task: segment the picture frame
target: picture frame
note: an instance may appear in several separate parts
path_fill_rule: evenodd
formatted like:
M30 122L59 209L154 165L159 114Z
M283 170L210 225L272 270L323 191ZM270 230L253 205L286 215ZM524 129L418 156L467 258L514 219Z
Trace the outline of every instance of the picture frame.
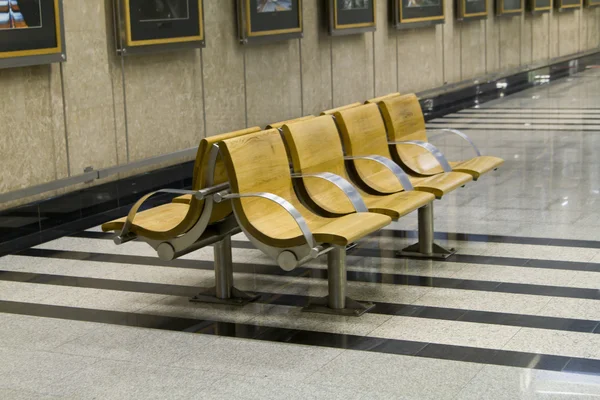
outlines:
M528 8L527 6L528 11L535 14L548 12L552 9L553 5L553 4L552 0L528 0L527 2Z
M506 16L508 17L520 15L524 12L524 0L496 0L496 16Z
M396 29L409 29L445 23L445 0L393 0L394 21Z
M144 0L113 0L114 10L116 48L118 53L123 55L156 52L172 50L201 48L205 46L204 17L204 7L203 0L155 0L151 2Z
M489 14L488 9L488 4L487 0L456 0L456 14L458 20L468 20L483 19L487 18Z
M554 3L556 8L559 12L561 11L577 9L582 7L582 0L556 0Z
M237 0L238 10L238 31L241 44L261 43L293 39L303 37L303 23L302 0Z
M332 36L357 34L376 30L377 10L377 0L328 0L329 32Z
M0 0L0 68L8 68L47 64L66 61L66 53L63 8L63 0Z
M590 8L600 6L600 0L585 0L585 2L584 3L586 8Z

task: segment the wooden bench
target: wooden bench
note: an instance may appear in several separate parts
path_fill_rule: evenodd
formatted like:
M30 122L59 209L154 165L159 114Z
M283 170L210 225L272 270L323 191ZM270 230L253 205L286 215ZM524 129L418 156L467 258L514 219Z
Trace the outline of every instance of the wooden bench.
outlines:
M455 129L444 129L438 130L443 134L454 134L467 141L477 155L469 160L457 161L448 161L438 149L428 141L424 117L417 97L413 94L388 98L378 104L385 122L391 146L392 154L398 162L415 173L424 176L431 176L446 171L456 171L470 174L475 181L482 175L497 168L505 162L501 158L490 156L482 156L477 147L467 135Z
M339 129L346 154L350 159L350 166L352 173L356 176L369 188L378 193L385 194L394 193L403 189L395 175L383 162L376 162L373 157L392 162L384 122L376 104L367 104L334 113ZM444 258L454 253L454 250L447 250L433 242L433 202L419 209L419 242L415 245L405 249L400 253L405 256L432 258ZM420 176L406 169L411 185L417 190L431 193L438 199L471 181L472 177L468 174L457 172L445 172L429 177Z
M395 220L431 202L435 199L434 195L425 192L413 191L408 177L399 167L395 166L395 170L399 183L407 186L401 191L395 193L383 195L379 194L371 194L352 185L346 171L343 151L336 125L332 118L328 116L321 116L311 120L284 126L282 130L291 155L294 173L301 185L301 193L305 193L303 200L314 203L319 209L331 215L343 215L354 211L354 207L347 196L358 195L370 212L385 214ZM394 163L389 159L390 164Z
M373 103L377 104L383 101L384 100L402 95L398 92L394 92L396 93L392 93L382 96L381 96L366 100L364 104L369 104Z
M316 214L302 205L294 190L284 143L278 130L273 129L226 140L219 144L230 180L231 190L215 195L216 201L232 201L235 215L242 230L254 245L272 258L285 270L290 270L323 254L328 254L329 295L320 302L311 304L306 310L347 315L360 315L373 306L346 298L346 283L345 246L366 236L389 224L392 220L387 216L368 212L357 203L351 213L335 217L324 217Z
M143 196L131 209L127 217L102 224L103 231L113 231L119 233L114 242L121 244L137 239L144 241L156 250L162 260L172 260L208 245L214 245L216 287L200 292L192 301L200 301L233 304L243 304L257 297L237 290L233 285L233 277L231 259L231 235L241 232L229 203L218 204L214 202L212 195L229 187L227 176L216 143L225 139L237 137L260 131L257 127L201 139L194 167L192 190L163 189ZM165 193L186 194L185 199L138 212L144 202L157 193Z
M321 115L332 115L339 111L355 107L362 105L363 104L359 102L355 102L344 106L338 107L332 109L326 110L321 113Z
M312 115L307 115L309 116L305 116L293 119L278 122L267 125L266 129L281 129L285 124L289 124L306 120L314 118L314 116Z

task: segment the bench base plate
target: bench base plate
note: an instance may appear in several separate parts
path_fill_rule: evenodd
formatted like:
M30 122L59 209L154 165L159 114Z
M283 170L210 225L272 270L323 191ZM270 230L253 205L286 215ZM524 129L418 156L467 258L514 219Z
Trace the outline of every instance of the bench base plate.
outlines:
M347 297L345 300L345 308L341 309L335 309L328 306L329 301L328 296L311 301L312 302L301 310L304 312L311 312L347 316L353 316L357 317L362 315L375 307L375 304L368 302L360 302Z
M396 253L397 257L409 258L432 259L445 259L456 253L456 249L452 248L448 249L434 243L432 246L432 253L427 254L420 251L420 243L416 243Z
M216 296L216 287L201 290L195 297L190 298L190 302L220 304L242 306L258 299L260 295L248 292L244 292L234 287L231 288L231 297L227 298L220 298Z

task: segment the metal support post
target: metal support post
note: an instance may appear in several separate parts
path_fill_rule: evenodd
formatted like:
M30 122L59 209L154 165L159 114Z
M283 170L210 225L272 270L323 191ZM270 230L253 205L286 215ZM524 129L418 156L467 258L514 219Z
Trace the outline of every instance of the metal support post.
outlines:
M222 240L213 244L214 255L215 286L201 291L199 294L190 299L190 301L233 305L244 305L259 298L261 296L251 293L247 293L237 289L233 285L233 273L232 256L231 237L227 236Z
M347 297L346 293L347 285L346 258L346 250L344 246L332 246L333 247L328 253L328 296L316 300L303 309L303 311L348 316L360 316L374 307L373 303L360 302Z
M418 243L412 245L399 252L398 255L402 257L409 257L435 259L445 259L457 252L454 248L446 249L434 243L434 226L433 203L432 202L418 209Z

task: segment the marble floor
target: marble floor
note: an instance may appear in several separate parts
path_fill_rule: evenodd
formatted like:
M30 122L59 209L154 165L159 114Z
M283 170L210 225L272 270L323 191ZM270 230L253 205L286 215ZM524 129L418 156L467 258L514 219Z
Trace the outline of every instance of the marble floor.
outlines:
M457 254L442 262L397 258L395 251L415 242L416 217L414 213L360 243L348 256L348 290L350 297L376 303L376 308L359 318L303 313L300 308L328 291L324 260L315 261L286 274L239 234L233 239L236 287L261 294L258 300L243 307L189 303L188 297L213 283L211 248L202 249L172 262L160 261L150 247L137 241L118 246L96 227L0 259L0 399L227 399L600 399L600 134L600 70L595 69L428 122L430 129L449 127L464 129L485 153L503 157L507 163L498 170L435 203L435 222L437 243L459 249ZM439 137L432 140L451 158L470 157L472 149L453 138Z

